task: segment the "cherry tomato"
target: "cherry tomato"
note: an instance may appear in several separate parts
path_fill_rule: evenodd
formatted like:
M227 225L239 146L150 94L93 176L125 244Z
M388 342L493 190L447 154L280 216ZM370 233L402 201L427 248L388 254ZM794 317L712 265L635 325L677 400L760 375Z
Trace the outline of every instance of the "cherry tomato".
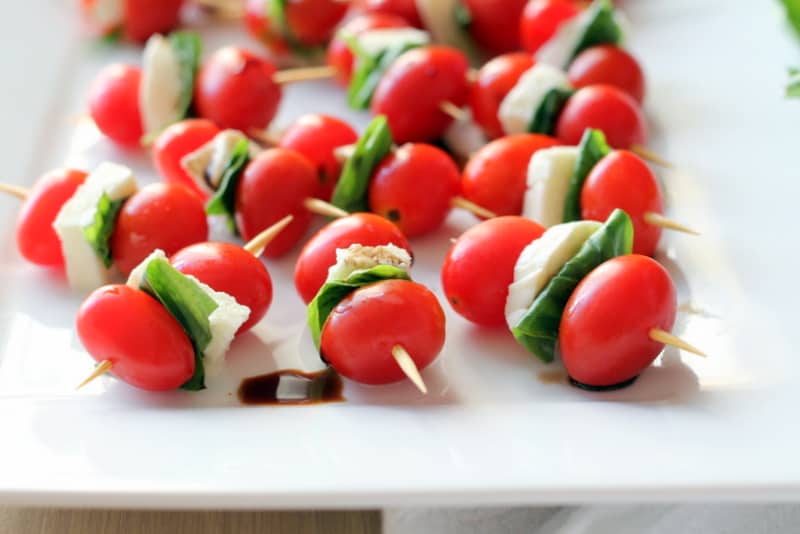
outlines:
M487 220L471 228L461 235L449 250L442 267L441 278L444 292L453 309L468 320L481 325L492 326L505 325L505 306L509 287L513 281L514 267L523 249L541 236L545 229L537 223L519 216L505 216Z
M166 391L178 388L191 378L195 369L195 362L193 345L181 326L158 301L144 292L124 285L108 285L95 290L83 303L78 312L76 323L78 336L91 357L99 362L107 360L111 362L113 374L127 383L141 389L156 391Z
M394 15L379 13L371 13L355 17L347 22L336 34L330 42L327 50L326 61L328 65L337 69L336 80L346 86L350 80L354 66L354 56L342 36L357 36L371 30L391 28L404 28L410 25L405 19Z
M374 114L386 116L396 143L430 141L439 138L452 121L451 117L441 110L442 103L449 102L460 107L466 103L469 89L467 80L468 62L463 53L456 49L440 46L428 46L410 50L398 58L385 73L374 94L371 107Z
M553 37L561 25L576 16L580 11L577 2L570 0L531 0L525 7L521 16L519 29L521 43L524 49L531 53L536 53L543 44Z
M562 359L568 373L577 383L595 388L604 388L625 385L650 365L663 349L663 344L653 341L648 334L654 328L671 331L676 315L676 290L668 273L660 264L648 257L637 255L616 257L600 265L579 283L567 303L560 322L559 343Z
M248 29L253 36L262 40L273 52L282 53L290 51L290 43L294 41L303 46L315 46L324 44L329 40L335 27L344 16L348 8L348 4L339 0L293 0L285 3L285 28L269 18L269 4L268 0L248 0L246 7L246 22Z
M205 119L189 119L171 125L164 130L156 139L153 146L153 156L156 169L165 181L169 183L179 183L187 186L203 197L207 196L206 192L200 188L184 169L181 164L182 158L214 139L221 130L212 122Z
M321 338L321 354L338 373L357 382L375 385L401 381L406 378L391 353L394 346L400 345L408 352L419 370L425 369L433 361L442 349L445 338L445 316L434 294L422 285L406 280L390 280L363 287L347 297L334 308L323 326Z
M303 205L304 200L314 196L318 189L318 179L313 166L301 155L291 150L280 148L272 148L261 153L247 165L241 177L236 196L236 224L243 238L249 240L287 215L292 214L294 219L266 248L265 253L266 257L277 257L289 251L302 237L309 227L312 215Z
M548 136L539 134L518 134L497 139L486 145L470 158L462 174L461 189L463 196L498 215L517 215L521 213L526 186L528 163L536 151L558 145L558 141Z
M294 279L296 289L305 303L309 303L316 295L326 280L329 268L336 263L336 250L355 244L374 246L393 244L410 252L411 248L405 236L395 224L377 215L369 213L358 213L335 220L317 232L306 244L299 255L295 265Z
M556 137L565 144L577 146L586 128L594 128L603 131L609 144L616 148L629 148L634 145L646 145L647 134L644 116L635 100L618 88L607 85L595 85L580 89L568 100L559 117L556 128Z
M246 0L244 20L248 33L263 44L274 54L279 56L289 54L290 52L289 46L284 37L280 28L276 27L273 28L273 22L268 16L268 4L269 0Z
M110 243L114 263L123 274L127 275L153 251L159 248L169 255L191 244L204 241L208 238L208 225L202 198L184 185L173 183L154 183L143 188L125 202L119 213Z
M87 173L72 169L59 169L47 173L34 184L23 204L17 219L16 238L18 249L23 257L34 264L45 266L63 266L64 262L60 240L52 225L62 207L75 193L77 189L85 180Z
M504 132L498 116L499 107L507 95L519 80L523 73L533 67L535 62L532 56L526 53L512 53L499 56L486 63L478 72L477 79L471 88L470 102L473 118L490 138L494 138L502 136Z
M385 158L375 171L369 185L369 200L370 210L396 223L403 233L409 237L421 235L434 230L440 226L451 209L451 201L459 192L460 178L459 169L447 153L431 145L419 143L413 144L409 143L402 146Z
M250 308L250 316L236 333L240 334L250 329L262 319L267 312L272 300L273 290L270 276L264 264L254 256L239 246L227 243L207 242L192 245L179 251L171 257L171 263L178 271L195 277L215 290L227 293L236 299L238 303Z
M166 34L178 26L183 0L124 0L125 5L124 26L124 33L128 39L137 42L143 42L156 33Z
M243 49L234 47L225 47L215 52L206 62L200 70L195 89L195 106L200 116L211 120L221 128L237 129L247 133L253 129L263 129L268 125L276 114L282 93L281 87L272 80L277 69L271 62Z
M143 129L139 107L139 87L141 76L141 70L137 67L116 63L108 66L99 73L92 83L89 91L88 104L90 116L100 131L114 142L124 146L138 146L143 133Z
M334 154L334 149L341 146L354 144L358 139L358 133L344 121L331 116L320 114L309 114L301 117L290 126L281 139L279 146L285 148L295 150L304 156L317 168L319 180L319 189L316 196L326 201L330 199L341 172L342 165Z
M568 70L568 77L572 86L579 88L593 85L604 84L615 86L629 95L640 104L644 99L645 82L642 70L635 58L621 48L611 45L602 45L589 48L580 53L571 63Z
M469 32L478 44L493 55L509 52L520 49L520 33L515 31L509 31L509 21L519 21L523 11L526 6L527 0L463 0L464 6L468 9L470 16Z
M588 176L581 192L581 210L583 219L604 221L616 207L622 209L630 215L634 226L634 240L633 249L634 253L652 256L655 252L662 230L659 226L649 224L644 220L647 213L663 214L663 198L657 178L646 163L634 154L627 151L614 151L597 163Z
M361 0L360 7L369 13L373 14L390 15L400 17L406 21L410 25L419 28L425 28L418 11L415 0Z

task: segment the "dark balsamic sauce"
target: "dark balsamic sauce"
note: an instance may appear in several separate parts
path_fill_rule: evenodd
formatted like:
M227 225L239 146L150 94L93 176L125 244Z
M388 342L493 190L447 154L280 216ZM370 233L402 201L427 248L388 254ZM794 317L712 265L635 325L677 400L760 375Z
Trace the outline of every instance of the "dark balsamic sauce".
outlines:
M634 383L638 376L638 375L617 384L603 386L596 386L582 383L569 376L569 382L574 386L580 389L593 392L602 392L619 390L629 386Z
M340 376L330 369L310 373L293 369L289 369L268 374L256 376L244 379L238 388L238 398L242 404L251 405L309 405L344 401L343 392L343 385Z

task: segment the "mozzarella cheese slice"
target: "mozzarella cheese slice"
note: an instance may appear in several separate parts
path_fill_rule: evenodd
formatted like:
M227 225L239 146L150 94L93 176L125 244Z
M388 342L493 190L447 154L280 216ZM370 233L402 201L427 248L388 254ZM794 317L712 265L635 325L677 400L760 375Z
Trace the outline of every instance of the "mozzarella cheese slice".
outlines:
M101 198L104 194L113 202L128 198L137 191L137 185L132 172L129 168L117 164L105 162L101 164L91 173L68 201L62 207L53 223L54 228L61 242L68 282L72 288L80 290L91 290L110 282L112 270L106 267L84 235L84 228L92 224Z
M498 117L506 134L513 134L526 133L535 114L547 94L552 90L558 88L569 89L570 85L566 75L562 70L546 64L536 64L522 75L515 86L509 92L502 101L498 111Z
M538 295L569 260L576 255L584 243L602 224L595 221L578 221L554 226L526 247L520 255L514 269L514 281L509 287L505 310L506 321L510 329L515 327L524 316Z
M326 282L346 280L354 272L366 270L379 265L391 265L408 271L412 263L412 259L408 251L393 244L377 246L365 246L358 244L354 244L345 249L336 249L336 255L337 261L329 270Z
M414 28L384 28L367 31L357 36L358 43L362 50L371 56L375 56L388 49L395 47L401 47L405 45L414 46L421 46L429 44L432 40L428 32Z
M142 77L140 83L140 108L145 135L157 133L179 119L181 111L179 108L183 89L180 74L180 62L168 38L156 33L148 39L143 54Z
M213 139L194 151L184 156L181 160L181 165L199 187L208 193L212 193L218 189L225 170L230 161L235 147L239 141L248 139L242 132L232 129L227 129L218 133ZM250 157L255 157L260 150L256 144L248 141Z
M553 37L550 38L545 44L541 46L536 55L537 62L548 64L560 68L566 68L571 60L590 23L595 15L594 10L590 9L586 9L581 13L561 25Z
M522 215L537 222L547 228L561 223L563 219L565 201L580 149L574 146L562 146L537 151L530 160L527 173L527 189L524 199Z
M452 122L443 135L443 139L448 148L457 155L467 159L475 152L488 143L488 140L482 129L473 121L471 112L467 110L462 117Z

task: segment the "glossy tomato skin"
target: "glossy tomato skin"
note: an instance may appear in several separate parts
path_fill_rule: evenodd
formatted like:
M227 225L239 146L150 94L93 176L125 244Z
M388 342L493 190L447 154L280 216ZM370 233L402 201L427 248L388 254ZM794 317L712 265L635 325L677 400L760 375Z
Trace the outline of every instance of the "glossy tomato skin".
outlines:
M200 70L195 88L195 106L200 116L214 122L220 128L233 128L247 133L254 129L263 129L269 124L276 114L282 93L281 87L272 80L276 70L275 66L269 61L241 48L230 46L218 50L207 60Z
M166 183L179 183L188 187L203 197L207 197L208 193L201 189L183 168L181 164L182 158L213 140L220 130L213 122L206 119L188 119L173 124L166 128L156 139L153 146L153 156L155 167Z
M369 200L370 210L394 222L407 237L415 237L431 232L440 226L450 211L452 199L459 194L460 182L460 175L458 167L449 155L440 149L431 145L420 143L409 143L400 147L382 161L375 171L369 185Z
M19 252L27 260L37 265L59 267L64 265L61 242L52 225L62 207L75 193L78 187L86 180L87 172L73 169L58 169L45 174L33 186L24 202L17 218L16 239Z
M493 212L498 215L517 215L521 214L526 186L528 164L534 153L540 149L553 147L561 143L551 137L539 134L517 134L500 138L487 144L471 157L462 173L461 192L464 197Z
M368 13L400 17L410 25L419 28L425 28L418 11L415 0L362 0L358 6Z
M604 84L614 86L625 92L640 104L644 100L645 82L643 71L634 57L620 47L612 45L599 45L587 49L580 53L571 63L567 73L571 85L576 88L580 88L593 85Z
M335 68L337 72L336 79L341 85L347 85L351 78L354 67L354 57L342 36L348 35L356 36L371 30L393 28L404 28L410 26L406 20L396 15L380 13L368 13L353 18L343 25L330 42L327 49L326 60L328 65Z
M526 53L511 53L498 56L486 63L478 72L477 79L473 84L470 91L470 107L474 119L491 139L502 136L504 132L498 116L499 107L509 92L516 84L524 72L533 67L535 62L532 56Z
M593 85L578 90L566 103L557 122L556 137L566 145L577 145L586 129L593 128L603 131L609 144L615 148L627 149L634 145L645 145L647 141L647 130L644 116L636 101L617 87L606 85Z
M123 285L108 285L95 290L82 304L77 315L76 325L79 338L91 357L99 362L107 360L111 362L113 374L128 384L141 389L155 391L167 391L177 389L191 378L195 369L194 351L192 343L180 325L157 300L142 291Z
M469 33L480 46L493 55L514 51L520 49L520 34L509 27L509 22L519 20L528 0L462 0L470 15Z
M656 176L644 161L633 153L626 151L614 151L599 162L592 170L585 181L580 197L582 218L590 220L605 221L612 211L617 208L625 210L633 221L634 233L633 253L649 256L654 255L662 232L660 227L645 222L645 214L650 213L663 214L663 196Z
M664 345L652 340L648 333L655 327L669 332L674 324L676 313L676 290L668 273L660 264L648 257L637 255L628 255L612 259L599 266L580 282L567 303L560 322L559 343L562 360L570 377L582 385L594 388L609 388L629 382L649 366L662 350Z
M376 246L392 244L411 252L411 248L406 238L397 226L389 220L371 213L357 213L333 221L318 231L304 246L295 265L294 280L296 289L305 303L309 303L316 295L326 280L329 268L336 263L336 250L355 244L367 246Z
M264 254L268 257L278 257L291 250L306 232L310 224L312 215L303 205L304 200L314 196L318 189L318 181L316 171L309 161L295 151L281 148L273 148L263 152L249 163L242 174L236 195L236 220L237 226L244 240L249 241L259 233L289 214L293 215L293 220L266 248Z
M347 297L334 308L323 327L321 338L321 354L338 373L357 382L373 385L387 384L407 379L391 354L392 348L397 344L406 349L420 371L432 363L443 347L445 336L445 315L434 294L422 285L406 280L389 280L360 288Z
M309 114L301 117L293 123L281 138L279 146L285 148L297 151L305 157L316 167L319 180L319 187L316 196L326 201L330 200L334 188L340 176L342 165L335 155L334 150L339 147L356 143L359 134L347 123L335 117L322 114Z
M144 42L155 33L166 34L178 26L180 19L180 12L183 5L183 0L124 0L124 34L130 40L136 42Z
M520 39L522 46L527 52L535 54L543 44L553 37L561 25L576 16L580 11L578 3L572 0L531 0L524 8L520 21Z
M441 272L441 279L444 292L453 309L468 320L479 325L492 326L505 325L505 307L509 286L513 281L514 267L523 249L533 241L539 238L545 229L536 222L517 216L505 216L487 220L471 228L459 237L447 253Z
M92 83L89 90L88 105L90 116L100 131L111 140L123 146L131 147L138 146L143 133L143 129L139 106L139 86L141 78L141 70L137 67L116 63L108 66L101 70Z
M267 47L273 54L280 55L288 54L290 51L289 46L281 32L280 28L274 27L272 21L268 16L268 6L269 0L246 0L244 18L245 26L249 34Z
M440 137L453 119L440 109L443 102L449 102L460 107L466 103L469 90L467 79L468 62L463 53L456 49L442 46L428 46L410 50L398 58L385 73L374 94L371 107L374 114L386 116L396 143L432 141Z
M293 0L285 4L285 29L269 17L268 0L247 0L245 12L245 23L250 34L259 39L275 53L282 54L290 52L290 42L294 41L303 46L316 46L325 44L330 38L335 27L347 12L348 4L337 0Z
M267 269L261 261L238 245L214 242L206 242L189 246L179 251L171 257L171 263L178 271L195 277L215 290L229 294L240 304L250 308L248 320L238 329L237 335L249 330L265 316L272 301L273 291L271 278Z
M173 183L154 183L143 188L125 202L119 213L110 243L114 263L123 274L127 275L153 251L159 248L169 255L191 244L205 241L208 237L208 228L203 199L184 185Z

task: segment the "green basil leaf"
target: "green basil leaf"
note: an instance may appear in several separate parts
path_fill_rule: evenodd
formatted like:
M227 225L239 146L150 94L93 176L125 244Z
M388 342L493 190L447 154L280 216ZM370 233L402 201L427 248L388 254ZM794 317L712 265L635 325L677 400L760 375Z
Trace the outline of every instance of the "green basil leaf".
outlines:
M206 205L206 213L210 215L225 215L229 229L234 235L238 235L235 219L235 210L236 194L240 177L249 160L249 142L245 139L241 139L235 145L221 178L219 187Z
M615 11L614 6L611 0L595 0L590 7L591 12L590 21L574 50L571 58L574 58L584 50L597 45L608 44L621 44L623 37L623 32L615 17Z
M110 268L113 262L110 247L110 239L115 227L116 220L119 212L126 199L122 199L117 201L111 201L107 194L103 192L98 202L91 224L83 227L83 234L87 241L102 261L106 268Z
M787 17L792 27L798 36L800 36L800 0L780 0L785 9Z
M800 69L796 68L790 68L788 71L789 77L789 81L786 88L785 96L788 97L795 98L800 97Z
M453 15L457 25L463 30L468 30L472 24L473 18L471 11L468 6L465 5L463 1L457 1L454 7L454 13Z
M347 96L348 104L351 108L359 110L368 109L375 91L384 74L395 61L404 53L421 45L414 43L405 43L387 48L375 56L371 56L359 46L355 37L349 35L345 41L356 59L356 67L348 87Z
M332 197L332 204L350 213L368 211L368 189L371 176L374 169L390 152L393 144L392 136L385 116L377 116L369 125L356 144L353 154L346 161Z
M593 168L599 161L609 154L611 150L602 131L591 129L586 129L579 145L579 152L576 162L575 169L571 177L565 200L563 222L580 221L582 217L580 201L581 192L586 179Z
M197 283L178 271L165 259L158 258L150 261L145 271L142 289L156 298L181 325L191 340L195 350L195 374L181 388L189 390L205 389L204 380L205 375L202 355L212 338L209 317L219 306Z
M520 344L542 361L548 363L554 360L561 317L566 304L579 282L598 266L611 258L632 253L633 225L627 213L618 209L611 214L602 227L593 233L573 258L569 260L537 296L525 315L516 326L512 328L512 333Z
M309 303L307 311L307 320L315 345L319 349L321 333L325 323L332 310L345 298L351 293L364 286L385 280L398 279L410 280L408 273L403 269L389 265L379 265L369 269L354 272L345 280L328 282L324 284L313 300Z
M202 52L202 39L196 32L188 31L177 31L171 33L168 37L172 48L178 60L180 71L181 93L178 109L179 113L175 120L182 120L188 116L192 103L196 76L198 71Z
M554 134L558 117L567 101L572 95L574 91L570 89L556 87L547 92L536 110L528 127L528 132L550 135Z

